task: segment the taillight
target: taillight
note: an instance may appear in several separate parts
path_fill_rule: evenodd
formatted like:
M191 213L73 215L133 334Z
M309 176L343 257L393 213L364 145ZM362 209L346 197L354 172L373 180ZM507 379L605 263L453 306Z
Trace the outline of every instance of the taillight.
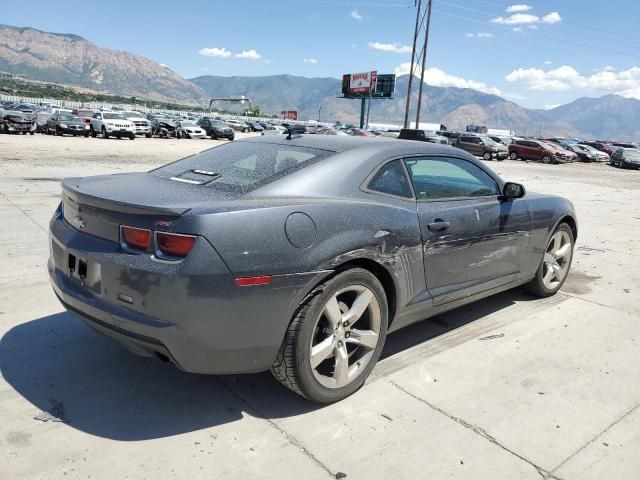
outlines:
M147 250L150 242L151 235L151 231L146 229L134 228L136 227L121 226L121 233L122 241L127 247L140 250Z
M190 252L196 240L196 237L191 235L176 234L163 232L156 232L156 248L164 255L176 258L183 258Z

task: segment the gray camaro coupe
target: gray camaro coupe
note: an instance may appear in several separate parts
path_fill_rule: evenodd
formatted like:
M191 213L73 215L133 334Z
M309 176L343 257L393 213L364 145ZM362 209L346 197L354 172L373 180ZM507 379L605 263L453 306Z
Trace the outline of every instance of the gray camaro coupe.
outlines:
M64 179L62 201L51 221L49 273L55 293L66 308L98 332L112 337L135 353L158 358L188 372L219 374L271 371L279 381L305 398L325 403L341 400L362 386L381 354L387 333L445 311L523 284L537 296L555 295L568 275L578 229L573 205L564 198L525 192L523 185L503 181L484 164L463 151L448 146L402 140L306 135L258 137L225 144L145 173L131 173Z

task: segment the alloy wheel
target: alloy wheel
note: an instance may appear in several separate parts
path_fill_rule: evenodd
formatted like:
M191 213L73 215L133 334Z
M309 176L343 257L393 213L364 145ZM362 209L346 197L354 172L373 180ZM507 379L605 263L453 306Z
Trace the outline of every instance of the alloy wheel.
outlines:
M382 315L379 302L373 292L363 285L350 285L337 292L326 303L316 323L311 343L309 360L315 379L324 387L334 389L343 387L354 381L370 362L380 339Z
M570 236L566 231L560 230L554 234L550 240L544 255L543 276L542 280L545 287L550 290L556 289L563 281L568 273L572 252L572 245Z

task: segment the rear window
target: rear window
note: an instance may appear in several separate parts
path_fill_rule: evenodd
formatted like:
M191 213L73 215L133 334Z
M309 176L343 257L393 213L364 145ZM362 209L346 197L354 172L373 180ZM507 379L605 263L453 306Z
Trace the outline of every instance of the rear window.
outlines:
M191 172L198 171L206 171L212 180L205 184L214 188L245 193L284 176L335 153L330 151L276 144L240 142L233 142L216 147L156 169L151 173L166 178L183 178Z

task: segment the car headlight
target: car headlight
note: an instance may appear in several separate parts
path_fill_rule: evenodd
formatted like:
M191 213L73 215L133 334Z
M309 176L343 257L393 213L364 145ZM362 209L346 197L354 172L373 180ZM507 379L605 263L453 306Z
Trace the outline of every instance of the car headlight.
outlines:
M85 125L84 128L85 129L90 129L90 126L89 125Z
M68 127L68 125L66 124L61 123L59 126L64 129L67 129Z

